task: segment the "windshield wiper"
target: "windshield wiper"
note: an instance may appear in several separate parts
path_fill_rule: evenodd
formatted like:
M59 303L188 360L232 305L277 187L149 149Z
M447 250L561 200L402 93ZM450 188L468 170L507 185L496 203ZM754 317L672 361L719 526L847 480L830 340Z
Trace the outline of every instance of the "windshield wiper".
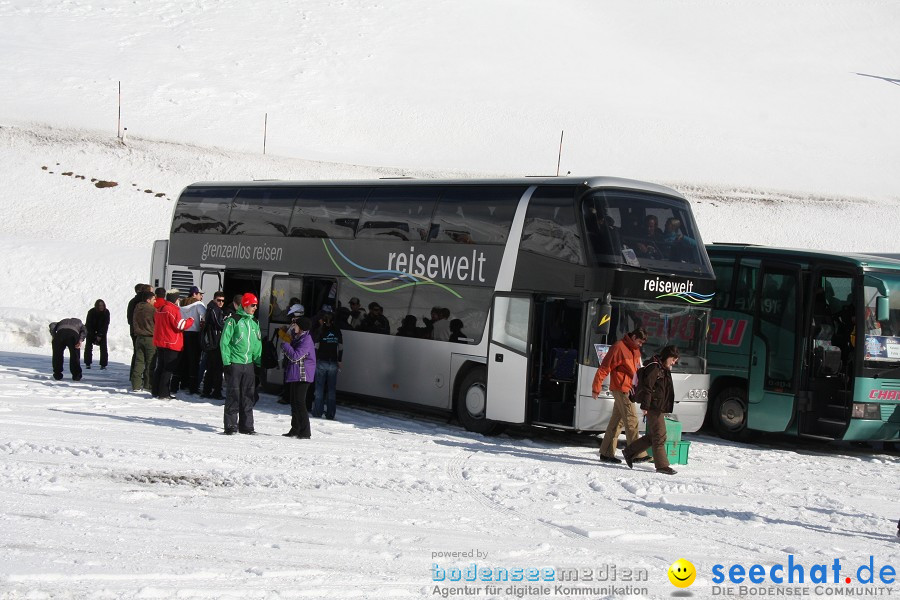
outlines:
M885 370L877 372L874 376L875 379L894 376L900 375L900 366L896 366Z

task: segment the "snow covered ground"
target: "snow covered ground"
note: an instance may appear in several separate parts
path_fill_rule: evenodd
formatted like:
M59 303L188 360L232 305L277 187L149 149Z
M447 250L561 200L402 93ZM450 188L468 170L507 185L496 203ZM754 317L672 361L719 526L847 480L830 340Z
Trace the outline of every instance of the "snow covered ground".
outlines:
M700 574L688 594L710 597L712 565L785 564L789 555L808 567L840 559L853 583L836 586L855 597L856 567L868 561L900 569L896 530L900 476L898 456L880 450L787 443L735 444L693 435L689 463L674 477L599 465L593 441L576 435L477 437L439 419L341 405L337 421L315 421L311 442L284 439L288 413L265 395L256 412L261 436L220 436L222 407L186 396L169 403L125 393L129 340L123 311L135 283L148 279L151 241L167 236L174 200L185 185L200 180L327 179L554 174L561 130L565 130L561 172L632 177L673 185L692 200L705 240L898 253L896 166L900 161L898 2L801 0L648 2L398 0L388 3L337 0L171 1L6 0L0 3L0 338L0 598L436 598L459 585L435 584L431 567L466 567L619 570L611 591L535 593L531 597L671 597L666 568L680 556L692 561ZM85 314L98 297L112 310L110 370L88 371L82 383L50 380L48 321ZM117 90L121 83L127 146L116 140ZM521 587L493 592L481 583L478 597L522 597ZM625 568L648 573L647 581L623 581ZM261 154L264 115L268 114L267 153Z
M839 558L849 577L873 555L876 567L897 563L897 455L824 446L746 445L691 435L690 462L674 477L659 476L648 466L600 466L592 438L564 435L485 438L432 418L340 405L336 421L314 420L312 441L281 438L289 426L289 411L264 394L257 409L257 429L267 435L226 437L221 435L222 405L187 396L169 403L126 393L127 365L116 363L106 371L88 371L81 383L51 381L46 355L5 351L0 356L0 598L439 598L441 589L462 589L462 583L434 582L432 568L516 568L591 569L598 575L616 566L619 580L579 584L616 590L584 596L556 591L526 595L534 598L609 597L668 598L673 590L665 571L678 557L690 559L700 574L690 589L697 598L711 597L713 564L786 564L790 554L807 568ZM467 584L483 598L517 598L508 581L494 594L485 583ZM622 581L624 568L647 574L647 581ZM449 559L435 553L465 553Z

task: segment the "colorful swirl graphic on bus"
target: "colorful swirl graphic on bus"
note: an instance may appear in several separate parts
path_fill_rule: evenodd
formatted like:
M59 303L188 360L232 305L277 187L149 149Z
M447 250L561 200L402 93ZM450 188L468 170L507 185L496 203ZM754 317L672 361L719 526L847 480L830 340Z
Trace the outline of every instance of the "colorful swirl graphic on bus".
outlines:
M425 285L437 286L458 298L463 297L450 287L421 274L413 274L402 271L390 269L371 269L358 264L345 255L332 240L323 240L322 243L329 258L340 273L356 286L372 293L389 293L412 286ZM355 276L348 272L353 270L361 272Z
M675 297L691 304L704 304L710 302L715 295L715 293L707 294L701 294L693 292L679 292L675 293L668 293L657 296L656 299L671 297Z

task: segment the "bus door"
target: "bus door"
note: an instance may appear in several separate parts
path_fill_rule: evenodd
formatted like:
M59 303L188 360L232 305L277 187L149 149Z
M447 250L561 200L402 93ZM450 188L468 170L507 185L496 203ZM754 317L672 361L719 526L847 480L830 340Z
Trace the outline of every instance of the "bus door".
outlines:
M853 293L855 278L853 272L842 272L833 268L821 267L813 272L809 288L808 317L803 321L808 329L809 341L804 349L805 383L799 395L800 401L798 427L798 434L832 439L840 438L849 423L852 401L852 394L847 383L849 379L850 333L851 320L847 315L848 307L855 306Z
M154 289L166 286L166 265L168 257L168 240L156 240L153 244L151 263L151 273L150 284Z
M537 296L534 300L532 331L532 349L528 388L530 422L567 427L574 426L576 409L578 361L578 349L582 344L581 334L584 329L583 304L579 298L551 297Z
M795 411L795 400L799 377L800 340L801 336L799 324L800 288L800 266L763 261L756 301L756 315L750 361L747 426L752 429L773 432L786 430L791 422Z
M315 316L323 306L329 305L335 310L336 286L336 279L294 275L288 273L264 271L262 275L259 311L258 311L261 330L267 339L272 340L280 358L281 354L280 348L281 338L277 331L285 332L292 318L289 312L293 304L299 304L304 307L304 315L312 320L315 328ZM266 384L279 386L283 384L283 372L280 364L276 367L267 371Z
M498 294L494 297L491 315L491 324L487 363L488 370L487 377L486 417L491 420L508 423L525 423L527 408L529 363L532 341L532 300L529 296L505 294Z
M204 297L211 300L216 291L222 291L222 279L223 273L219 271L202 271L200 278L200 283L199 288L204 293Z

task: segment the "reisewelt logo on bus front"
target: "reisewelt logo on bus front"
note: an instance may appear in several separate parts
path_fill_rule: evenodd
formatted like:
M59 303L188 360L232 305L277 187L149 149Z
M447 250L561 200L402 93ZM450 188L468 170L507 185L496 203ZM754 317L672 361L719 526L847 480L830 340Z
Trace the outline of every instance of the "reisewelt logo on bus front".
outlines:
M647 292L660 293L655 299L670 298L677 298L693 304L704 304L710 302L715 294L701 294L693 291L694 283L692 280L683 281L668 279L657 276L658 277L649 277L644 279L643 290Z

